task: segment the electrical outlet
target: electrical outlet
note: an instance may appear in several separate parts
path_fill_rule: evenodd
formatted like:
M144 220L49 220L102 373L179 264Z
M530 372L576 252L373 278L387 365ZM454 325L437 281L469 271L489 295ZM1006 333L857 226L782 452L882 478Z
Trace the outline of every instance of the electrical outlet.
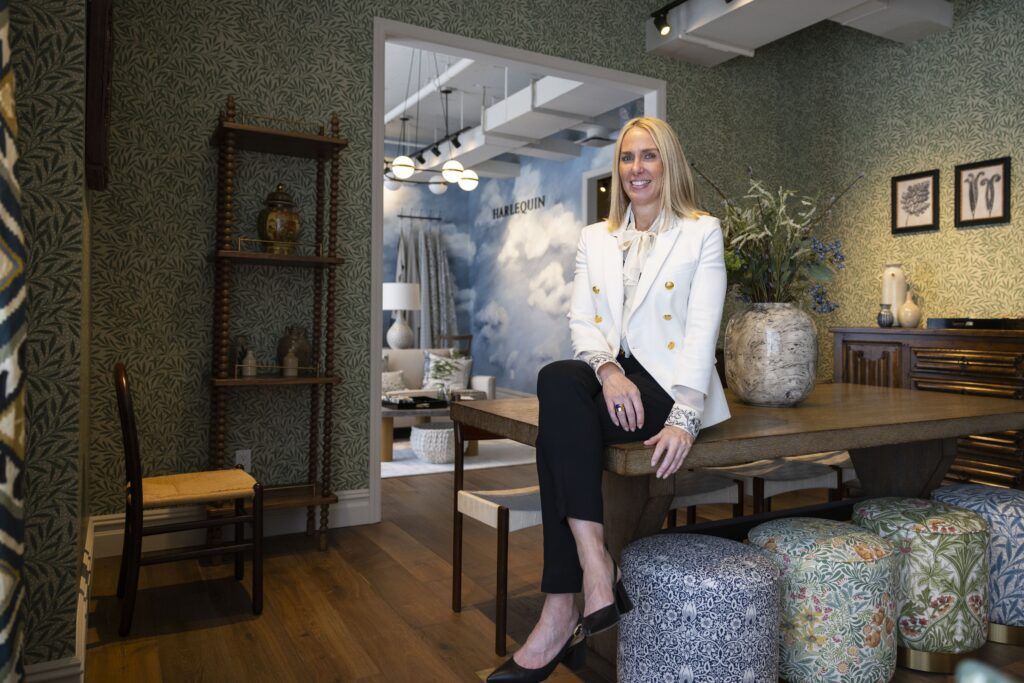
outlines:
M252 453L251 449L240 449L235 451L235 464L240 465L244 471L251 473L252 467Z

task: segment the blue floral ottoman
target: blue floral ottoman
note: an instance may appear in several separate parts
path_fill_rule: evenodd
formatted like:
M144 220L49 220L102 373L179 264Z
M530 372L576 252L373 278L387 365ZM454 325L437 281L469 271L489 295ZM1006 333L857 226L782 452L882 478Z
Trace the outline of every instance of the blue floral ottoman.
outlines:
M899 553L897 588L899 642L898 665L934 672L951 673L960 655L977 649L986 642L988 630L988 525L982 517L970 511L933 501L909 498L878 498L855 504L853 516L856 523L878 534L895 545Z
M622 553L621 564L626 587L635 608L623 616L619 625L618 655L618 680L624 683L664 681L675 683L759 683L778 679L779 570L766 553L733 541L710 536L671 533L655 535L629 544Z
M989 523L991 534L989 545L989 600L990 640L1010 644L1024 644L1024 491L973 484L955 484L938 489L932 493L933 499L947 504L965 508L981 515Z
M750 543L770 552L782 571L780 676L790 683L815 683L821 681L848 683L885 683L893 676L896 664L896 576L897 556L892 545L875 534L850 524L825 519L805 518L788 518L770 521L755 528L749 534Z

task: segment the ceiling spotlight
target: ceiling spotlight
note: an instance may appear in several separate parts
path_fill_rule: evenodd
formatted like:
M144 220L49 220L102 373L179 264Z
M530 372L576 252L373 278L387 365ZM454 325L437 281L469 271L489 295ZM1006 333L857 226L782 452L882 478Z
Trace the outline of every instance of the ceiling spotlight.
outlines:
M457 135L451 139L451 145L455 148L457 149L461 147L461 143Z
M418 154L413 158L421 165L425 165L426 164L426 160L424 155L422 152Z
M600 192L604 193L607 192L607 188L603 185L600 185L598 188Z
M430 181L428 187L431 192L436 195L442 195L448 190L448 186L444 179L440 176L435 175Z
M667 15L668 14L667 10L663 10L654 15L654 24L661 36L667 36L671 31L671 27L668 22Z
M471 169L465 169L462 174L461 178L458 182L458 186L464 191L471 191L475 189L479 182L479 177L477 173Z
M414 174L415 168L412 159L404 155L400 155L392 160L391 165L392 172L397 179L402 180L409 178Z
M438 145L435 143L430 149L430 150L434 155L436 157L441 157L441 151Z
M454 159L450 159L442 166L442 175L445 181L452 183L458 183L463 176L464 168L460 161Z

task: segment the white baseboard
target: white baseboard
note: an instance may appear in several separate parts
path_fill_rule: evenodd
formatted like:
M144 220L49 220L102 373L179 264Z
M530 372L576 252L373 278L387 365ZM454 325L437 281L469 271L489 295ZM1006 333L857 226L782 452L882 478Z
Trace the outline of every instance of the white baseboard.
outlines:
M79 579L79 586L76 615L75 652L71 657L31 664L25 667L26 683L80 683L84 681L85 669L85 646L89 600L91 593L95 534L91 522L87 528Z
M332 528L361 525L371 523L369 489L336 492L340 502L330 507L328 526ZM90 516L89 526L95 533L94 557L99 558L117 556L121 554L123 539L124 515L120 513ZM302 508L268 511L264 518L264 537L305 532L306 526L306 510ZM145 537L143 551L165 550L203 544L206 533L201 529L183 532ZM198 520L204 512L201 505L167 508L156 508L144 511L144 525ZM231 528L225 527L225 535L230 538ZM319 510L316 522L319 527Z

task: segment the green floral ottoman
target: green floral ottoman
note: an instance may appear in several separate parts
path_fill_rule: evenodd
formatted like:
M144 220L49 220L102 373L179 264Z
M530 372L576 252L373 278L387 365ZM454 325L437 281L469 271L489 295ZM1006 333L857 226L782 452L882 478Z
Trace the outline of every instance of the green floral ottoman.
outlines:
M895 586L897 558L894 547L878 536L853 525L825 519L788 518L770 521L755 528L749 534L750 543L769 551L782 571L780 676L791 683L830 681L846 683L874 683L890 681L896 667L896 609Z
M922 653L965 653L981 647L988 637L988 555L989 527L985 520L975 513L938 502L909 498L879 498L858 503L854 508L854 521L893 543L898 549L898 565L899 645L909 651L900 653L900 664L935 671L953 667L956 658L934 659L918 656Z

